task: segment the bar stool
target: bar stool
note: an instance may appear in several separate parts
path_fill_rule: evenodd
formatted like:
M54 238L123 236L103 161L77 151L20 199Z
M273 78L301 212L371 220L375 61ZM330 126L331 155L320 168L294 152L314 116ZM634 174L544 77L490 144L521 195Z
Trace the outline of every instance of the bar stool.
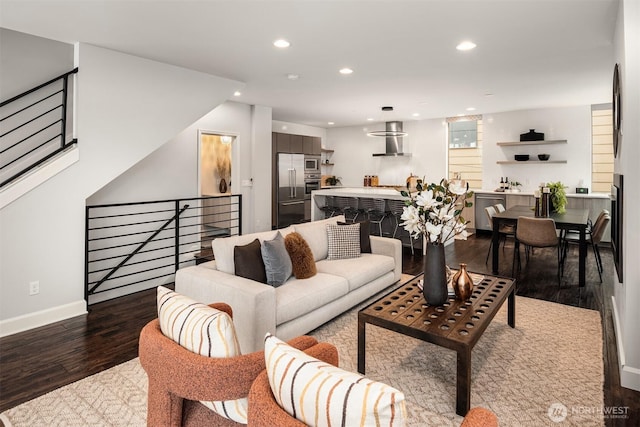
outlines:
M339 208L340 213L344 214L346 221L350 222L355 223L359 213L358 207L359 201L357 197L336 196L335 199L336 206Z
M361 198L359 200L359 210L365 214L370 223L378 225L379 236L382 236L382 223L387 216L388 216L388 212L386 210L386 201L383 199Z
M400 200L388 199L387 201L387 205L389 209L390 214L395 218L395 227L392 238L395 238L399 227L401 222L401 218L405 205L404 201ZM409 232L406 233L409 234L409 238L412 256L413 254L414 256L413 238Z
M328 218L333 217L336 213L340 211L340 208L336 205L334 196L325 196L325 203L324 205L320 207L320 209L324 214L324 219Z

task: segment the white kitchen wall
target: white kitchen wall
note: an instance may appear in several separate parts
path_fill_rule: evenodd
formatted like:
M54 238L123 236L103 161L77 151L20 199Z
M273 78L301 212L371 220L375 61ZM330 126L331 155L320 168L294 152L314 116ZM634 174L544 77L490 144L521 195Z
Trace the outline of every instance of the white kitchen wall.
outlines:
M568 186L567 193L574 193L577 186L590 186L591 178L591 107L587 105L561 108L527 110L487 114L483 115L483 181L485 189L495 189L498 185L501 177L508 177L511 181L515 180L523 184L522 191L532 191L542 182L552 182L561 181ZM518 147L498 146L497 142L519 141L519 135L532 129L545 134L545 140L567 140L567 144L558 144L542 146L528 145ZM567 164L540 163L524 162L516 164L503 165L495 164L499 160L514 160L514 154L530 154L530 160L537 160L537 154L551 154L550 160L567 160Z
M317 127L288 122L273 120L272 123L272 132L286 133L290 134L299 135L318 137L322 138L323 142L323 147L326 136L326 129Z
M379 175L379 185L405 185L407 177L412 173L421 177L425 177L428 182L439 182L446 174L446 126L441 119L403 122L403 130L409 134L403 138L403 152L412 154L412 157L374 157L373 153L383 153L385 149L385 138L367 136L367 131L384 130L385 123L374 123L364 126L331 128L327 129L326 148L335 149L332 160L335 164L333 168L333 174L341 178L342 186L363 186L363 175Z

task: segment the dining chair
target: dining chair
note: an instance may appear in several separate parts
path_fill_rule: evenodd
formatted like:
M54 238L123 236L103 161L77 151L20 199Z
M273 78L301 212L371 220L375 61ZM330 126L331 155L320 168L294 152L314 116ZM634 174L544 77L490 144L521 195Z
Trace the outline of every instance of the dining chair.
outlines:
M497 212L500 213L505 211L505 208L503 204L501 203L497 203L499 204L495 204L494 206Z
M513 237L515 234L515 228L513 224L501 224L499 230L500 235L500 239L503 243L503 252L506 242L506 238L509 236ZM493 217L496 213L496 206L489 206L484 208L487 215L489 224L491 229L493 229ZM487 254L485 264L489 263L488 262L489 256L491 252L493 242L491 239Z
M607 210L603 210L596 220L596 221L590 229L586 236L587 244L591 245L592 247L601 283L602 279L603 266L599 249L599 245L601 242L605 231L609 223L611 218ZM579 234L572 232L570 233L566 233L563 239L562 264L564 264L567 253L568 245L572 243L579 244Z
M519 247L521 243L525 245L527 249L525 250L527 265L533 248L538 248L557 247L557 259L558 263L557 272L558 283L560 284L561 276L561 266L562 254L560 240L556 230L555 221L551 218L535 218L520 216L517 221L515 240L514 259L512 269L512 276L514 275L514 271L517 261L517 273L520 273L521 265Z

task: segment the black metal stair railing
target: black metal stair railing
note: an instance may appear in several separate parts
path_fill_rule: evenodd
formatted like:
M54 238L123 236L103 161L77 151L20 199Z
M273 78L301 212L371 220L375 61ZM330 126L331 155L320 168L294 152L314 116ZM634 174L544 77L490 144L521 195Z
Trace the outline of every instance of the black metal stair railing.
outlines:
M77 139L67 140L68 127L71 123L69 111L69 103L71 92L69 83L71 77L78 73L78 67L70 71L0 103L0 172L0 188L12 182L73 145L77 144Z
M172 281L172 277L179 268L205 260L212 259L211 242L215 238L241 234L241 221L242 211L241 194L208 197L86 206L85 245L85 297L88 304L135 292Z

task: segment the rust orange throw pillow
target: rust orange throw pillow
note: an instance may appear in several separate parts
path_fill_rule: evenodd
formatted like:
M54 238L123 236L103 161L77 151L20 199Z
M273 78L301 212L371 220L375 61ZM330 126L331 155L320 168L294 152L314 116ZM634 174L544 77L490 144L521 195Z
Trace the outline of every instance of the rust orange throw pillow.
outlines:
M311 277L315 275L317 271L313 254L306 240L297 232L289 233L285 238L285 243L286 249L291 259L293 274L298 279L303 279Z

